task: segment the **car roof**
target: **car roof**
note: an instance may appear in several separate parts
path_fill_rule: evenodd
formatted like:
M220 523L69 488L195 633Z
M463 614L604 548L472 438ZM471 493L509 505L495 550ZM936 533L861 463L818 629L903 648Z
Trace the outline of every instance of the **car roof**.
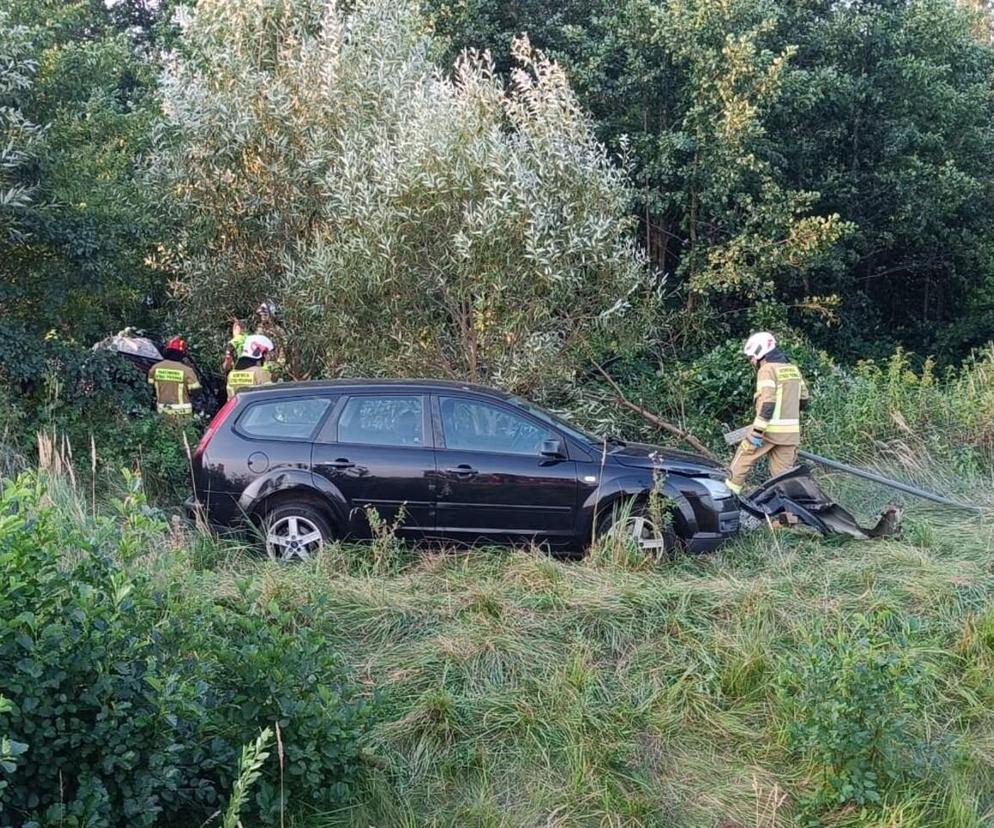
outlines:
M357 378L336 380L317 380L294 382L282 382L246 387L239 390L239 395L294 392L307 393L321 392L325 390L338 392L349 391L389 391L404 390L421 392L442 391L467 391L506 400L512 399L512 395L500 390L477 384L456 381L429 379L406 379Z

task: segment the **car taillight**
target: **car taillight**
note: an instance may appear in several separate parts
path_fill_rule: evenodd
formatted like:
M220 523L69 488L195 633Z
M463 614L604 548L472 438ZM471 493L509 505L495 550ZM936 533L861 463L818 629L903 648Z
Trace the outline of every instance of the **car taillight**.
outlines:
M227 417L237 404L237 396L232 396L219 411L212 420L197 446L193 455L194 459L199 459Z

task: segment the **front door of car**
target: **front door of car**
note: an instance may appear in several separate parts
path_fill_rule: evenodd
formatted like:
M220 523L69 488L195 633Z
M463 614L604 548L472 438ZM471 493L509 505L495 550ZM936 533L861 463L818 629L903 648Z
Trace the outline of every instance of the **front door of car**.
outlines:
M430 533L434 526L435 464L427 397L419 394L403 393L353 394L342 399L325 425L313 449L312 470L332 483L344 495L349 507L349 535L366 539L371 533L366 509L375 509L380 519L390 525L399 520L398 534L417 537Z
M545 441L562 439L552 429L510 406L467 396L439 395L432 399L436 428L437 500L436 527L437 535L466 542L492 541L503 542L547 541L554 545L572 543L575 531L577 500L576 462L565 456L553 457L541 455Z

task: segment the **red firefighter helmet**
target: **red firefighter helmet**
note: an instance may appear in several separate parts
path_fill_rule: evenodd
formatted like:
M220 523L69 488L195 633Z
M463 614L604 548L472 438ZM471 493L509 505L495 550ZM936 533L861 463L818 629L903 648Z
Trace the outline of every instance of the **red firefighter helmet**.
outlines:
M186 341L180 336L173 336L164 345L165 350L170 350L178 352L185 355L188 351Z

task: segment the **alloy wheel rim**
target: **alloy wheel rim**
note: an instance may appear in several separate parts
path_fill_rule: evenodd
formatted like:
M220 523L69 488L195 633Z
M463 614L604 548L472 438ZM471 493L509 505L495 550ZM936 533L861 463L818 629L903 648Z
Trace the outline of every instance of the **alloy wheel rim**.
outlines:
M626 519L612 524L608 534L613 538L619 538L632 541L643 551L658 553L666 550L667 539L664 532L660 531L650 517L639 515L632 515Z
M266 540L266 548L271 561L288 562L296 560L306 561L319 552L323 546L324 539L318 527L310 520L298 515L290 515L273 522L267 529Z

